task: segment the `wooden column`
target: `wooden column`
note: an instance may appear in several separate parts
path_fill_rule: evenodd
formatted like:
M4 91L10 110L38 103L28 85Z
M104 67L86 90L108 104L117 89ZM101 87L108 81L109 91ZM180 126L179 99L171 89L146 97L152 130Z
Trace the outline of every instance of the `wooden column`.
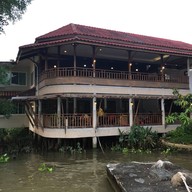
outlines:
M73 98L73 113L75 114L77 111L77 98Z
M77 45L75 44L73 45L74 51L74 76L76 76L76 72L77 68L76 70L77 66L77 62L76 64L77 61L76 56L76 49Z
M61 120L60 122L61 116L61 97L58 96L57 99L57 124L58 128L61 128Z
M164 81L165 80L164 75L165 75L164 70L165 70L164 61L163 55L161 55L161 70L160 68L161 72L160 70L161 74L161 80Z
M165 129L165 112L164 99L162 97L161 102L161 106L162 120L162 124Z
M128 51L128 69L129 75L129 79L132 79L131 73L132 69L131 71L132 66L131 59L131 51Z
M93 68L93 77L95 77L96 63L96 49L94 45L93 48L93 58L92 62Z
M107 107L107 98L104 98L104 110L106 113Z
M38 123L40 121L42 125L41 115L42 111L42 104L41 100L38 100ZM38 126L39 126L39 125L38 124Z
M44 70L46 71L48 68L48 63L47 52L48 52L46 48L45 55L45 63Z
M59 69L60 65L60 46L58 46L57 49L58 57L57 62L57 66Z
M93 127L95 134L95 135L92 139L92 144L93 148L97 148L97 139L96 135L97 121L97 116L96 105L97 107L96 97L94 96L92 100L92 112L93 116L92 119L93 117L92 124L93 122Z
M66 98L66 107L65 105L66 109L66 114L70 113L69 112L69 109L68 111L69 107L68 98Z
M130 127L133 126L133 99L131 98L129 98L129 123Z

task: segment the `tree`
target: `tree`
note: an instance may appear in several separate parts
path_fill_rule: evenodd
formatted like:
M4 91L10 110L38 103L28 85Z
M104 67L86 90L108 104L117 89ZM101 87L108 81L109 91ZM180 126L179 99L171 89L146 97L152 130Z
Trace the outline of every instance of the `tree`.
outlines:
M183 111L184 112L178 113L173 113L166 118L166 122L169 123L173 123L177 120L179 120L180 121L182 125L187 126L191 126L192 124L192 120L190 116L192 112L192 94L182 95L176 90L174 90L173 93L177 98L174 103L178 106L180 106Z
M9 76L10 72L9 74L9 67L7 66L0 66L0 85L3 85L1 84L6 85L9 81L10 80Z
M26 10L27 6L31 3L32 0L0 0L0 34L3 33L4 33L4 27L10 24L8 23L11 22L13 23L21 19L22 17L22 16Z

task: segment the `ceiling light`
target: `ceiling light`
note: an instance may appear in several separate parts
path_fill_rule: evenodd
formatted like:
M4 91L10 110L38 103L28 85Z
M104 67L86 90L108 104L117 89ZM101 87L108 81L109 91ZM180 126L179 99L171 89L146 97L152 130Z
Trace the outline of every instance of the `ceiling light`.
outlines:
M157 61L161 60L161 56L160 56L153 58L153 61ZM163 55L163 59L167 58L171 55Z

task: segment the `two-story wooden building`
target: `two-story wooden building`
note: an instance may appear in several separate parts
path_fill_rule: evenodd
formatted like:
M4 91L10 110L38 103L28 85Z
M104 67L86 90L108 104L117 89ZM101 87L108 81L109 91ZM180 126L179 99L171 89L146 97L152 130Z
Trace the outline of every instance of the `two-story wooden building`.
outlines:
M97 142L97 137L103 137L119 135L119 129L123 131L128 131L133 124L151 127L160 133L164 133L176 127L176 125L166 125L165 120L165 116L169 113L180 110L172 104L174 99L172 91L177 88L181 94L185 94L189 93L189 79L188 74L192 61L192 45L182 42L140 35L74 24L70 24L36 38L34 43L20 47L17 58L17 67L26 68L26 89L25 94L12 98L21 102L25 102L26 109L26 113L29 119L29 129L40 136L51 138L93 138L93 147ZM35 88L35 93L31 90Z

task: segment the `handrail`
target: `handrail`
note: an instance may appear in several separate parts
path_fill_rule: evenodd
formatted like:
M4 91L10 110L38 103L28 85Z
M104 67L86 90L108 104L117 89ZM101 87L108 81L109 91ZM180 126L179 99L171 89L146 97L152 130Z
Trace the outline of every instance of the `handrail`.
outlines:
M134 124L137 125L162 125L162 114L155 114L147 113L145 114L134 114Z
M134 72L122 71L114 70L96 69L95 71L91 68L86 68L78 67L74 69L73 67L66 67L60 68L62 67L58 68L53 68L42 72L40 76L40 81L41 81L45 79L61 77L70 77L74 76L81 77L92 77L104 79L113 79L126 80L145 81L161 82L178 83L188 83L188 78L184 76L180 76L179 74L172 74L168 75L166 74L163 76L156 73L150 73Z
M83 114L67 114L59 116L56 115L58 114L46 114L42 115L43 121L43 127L48 128L59 128L58 124L58 120L60 121L59 126L60 124L60 128L69 128L67 129L74 128L92 128L93 126L92 121L93 119L92 114L81 113ZM129 121L129 114L127 113L103 113L105 114L101 116L97 116L97 127L117 127L130 126ZM162 114L155 114L147 113L145 114L134 114L133 118L134 120L134 125L139 125L144 126L151 125L162 125Z

